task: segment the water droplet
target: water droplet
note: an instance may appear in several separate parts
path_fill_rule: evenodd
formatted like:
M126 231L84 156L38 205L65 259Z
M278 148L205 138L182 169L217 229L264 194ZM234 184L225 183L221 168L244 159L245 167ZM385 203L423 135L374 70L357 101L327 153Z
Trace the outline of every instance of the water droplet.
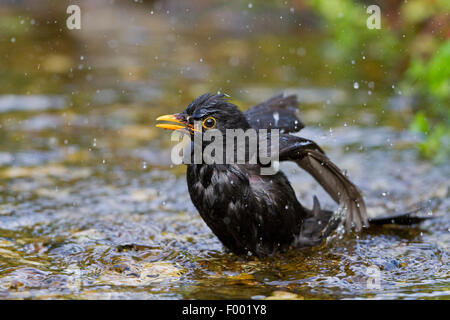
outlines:
M252 2L251 4L250 2L248 5L248 9L249 7L251 9L253 6Z
M359 87L359 86L358 82L354 82L353 87L355 88L353 89L358 89Z
M279 114L278 112L274 112L273 115L274 121L275 121L274 125L277 126L279 121Z

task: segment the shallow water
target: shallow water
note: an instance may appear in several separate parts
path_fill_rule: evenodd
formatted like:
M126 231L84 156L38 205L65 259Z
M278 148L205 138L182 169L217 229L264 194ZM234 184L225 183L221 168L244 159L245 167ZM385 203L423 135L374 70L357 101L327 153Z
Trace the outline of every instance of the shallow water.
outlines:
M217 17L230 18L228 10L210 8L207 15L170 5L154 13L132 6L124 13L115 8L93 7L87 13L96 17L95 25L88 22L81 32L59 31L61 20L51 27L44 18L33 17L17 8L0 7L0 13L12 21L11 34L1 33L2 75L0 93L0 275L0 298L163 299L279 298L294 299L363 298L448 299L450 295L449 267L450 221L449 181L450 166L422 160L413 145L423 138L403 130L411 114L410 101L392 87L392 77L373 79L371 68L384 68L358 54L349 58L347 70L327 59L320 52L327 41L280 25L267 35L255 21L251 33L242 35L236 26L250 18L240 10L235 23L221 23ZM420 214L436 217L416 227L378 227L357 235L336 233L322 247L287 253L263 260L252 257L238 257L226 251L203 222L190 201L185 180L185 167L170 165L170 133L154 129L154 120L158 115L179 111L199 93L220 90L232 96L233 101L245 109L282 89L299 94L301 117L308 127L299 134L317 141L363 191L370 215L421 209ZM307 206L312 206L312 196L317 195L324 207L336 209L334 204L309 176L290 163L281 168L287 172L300 200Z

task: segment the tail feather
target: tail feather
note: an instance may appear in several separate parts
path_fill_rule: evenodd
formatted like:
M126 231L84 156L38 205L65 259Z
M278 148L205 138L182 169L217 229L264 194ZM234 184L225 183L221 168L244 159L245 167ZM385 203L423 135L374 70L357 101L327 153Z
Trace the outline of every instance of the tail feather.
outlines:
M414 215L418 212L423 208L420 208L413 211L397 214L393 214L376 217L369 219L369 225L383 225L387 224L408 225L412 225L417 224L435 217L431 216L420 216Z
M316 246L323 240L329 236L339 225L341 221L341 217L334 216L332 211L321 209L320 204L316 196L313 197L313 207L304 221L299 236L295 239L294 246L299 248L304 247ZM369 219L369 226L392 224L401 225L414 225L433 218L433 216L420 216L414 215L422 209L420 207L419 209L405 213L385 215Z

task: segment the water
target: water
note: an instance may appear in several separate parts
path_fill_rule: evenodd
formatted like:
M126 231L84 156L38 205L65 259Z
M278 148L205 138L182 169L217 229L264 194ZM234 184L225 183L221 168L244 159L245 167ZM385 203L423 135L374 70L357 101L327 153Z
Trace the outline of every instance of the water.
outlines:
M448 299L450 295L449 266L449 185L450 167L447 162L439 165L421 159L413 146L423 138L404 131L410 112L410 103L396 93L390 80L373 79L362 63L371 63L370 55L362 59L349 58L347 71L320 54L326 41L276 23L272 34L266 34L262 25L255 23L249 32L241 34L247 15L237 9L235 24L211 17L229 17L227 10L210 8L206 14L176 6L143 11L136 3L120 13L116 7L87 7L88 14L96 17L96 24L86 24L80 32L58 31L65 21L60 19L56 26L47 25L44 12L32 17L17 8L0 8L2 16L9 19L14 42L4 32L0 38L1 71L0 88L0 270L0 298L112 298L129 299L312 298L405 298ZM251 257L239 257L227 252L202 221L188 198L184 167L170 165L170 134L153 128L158 115L180 111L196 96L207 91L224 91L243 109L266 98L282 89L299 94L301 117L307 126L300 134L318 142L363 191L370 215L409 211L421 207L421 214L432 214L435 218L415 227L382 227L351 235L334 234L322 247L287 253L262 260ZM312 196L316 193L324 207L336 209L334 204L311 178L291 164L281 167L289 176L300 200L307 206L312 206ZM359 90L353 89L356 78ZM282 15L275 12L274 21Z

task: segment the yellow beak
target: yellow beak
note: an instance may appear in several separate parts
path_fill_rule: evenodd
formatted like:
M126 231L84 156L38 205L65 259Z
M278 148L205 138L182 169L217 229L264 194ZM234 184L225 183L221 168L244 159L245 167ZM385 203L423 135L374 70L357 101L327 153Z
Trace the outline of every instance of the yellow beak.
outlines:
M188 123L184 120L184 116L183 116L179 114L174 114L172 115L165 115L161 116L156 119L158 121L166 121L174 123L179 123L177 124L168 124L164 123L160 124L157 124L156 127L171 130L177 130L184 129L191 133L196 132L201 132L201 126L200 128L194 127L194 125ZM182 125L177 125L180 124Z
M172 114L174 115L165 115L161 116L156 119L158 121L165 121L177 123L181 124L183 125L169 124L164 124L166 123L161 124L157 124L156 127L165 129L172 130L186 129L187 127L185 123L181 121L181 117L177 114Z

